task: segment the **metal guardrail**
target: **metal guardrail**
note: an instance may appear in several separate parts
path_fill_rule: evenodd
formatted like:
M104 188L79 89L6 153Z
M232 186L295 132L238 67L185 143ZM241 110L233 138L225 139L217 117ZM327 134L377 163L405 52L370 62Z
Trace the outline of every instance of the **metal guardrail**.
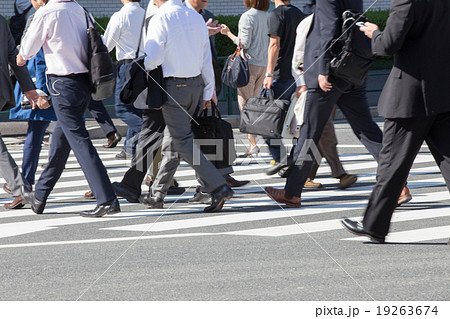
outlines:
M220 102L226 102L228 115L233 115L233 105L237 100L237 90L228 86L224 84L222 86L222 91L218 100ZM378 72L373 72L369 74L369 77L376 76L384 76L389 74L389 72L383 71ZM383 88L376 88L374 89L366 89L366 92L370 93L377 92L381 92ZM224 62L227 57L218 57L219 63ZM0 113L1 114L6 114L10 111L4 111ZM104 106L108 108L114 107L113 105Z

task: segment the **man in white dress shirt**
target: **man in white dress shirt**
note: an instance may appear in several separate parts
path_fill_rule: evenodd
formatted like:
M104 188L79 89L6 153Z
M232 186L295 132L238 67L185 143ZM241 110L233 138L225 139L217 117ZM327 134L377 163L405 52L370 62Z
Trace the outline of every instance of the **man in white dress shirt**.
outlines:
M142 111L134 107L133 104L125 104L120 99L120 93L125 82L125 76L128 65L135 59L145 14L145 10L139 6L140 0L121 0L123 7L117 12L112 15L103 37L106 46L110 52L116 47L117 73L115 99L115 107L116 115L124 122L128 125L127 136L124 145L124 149L120 154L116 155L116 159L126 159L130 155L135 153L137 138L142 126Z
M97 153L90 139L84 123L84 113L91 99L91 90L88 72L88 43L86 19L85 12L81 6L73 1L65 0L42 0L47 4L37 11L29 28L23 39L17 60L17 65L24 65L26 60L30 59L43 47L45 58L47 64L48 86L58 121L53 133L48 164L37 182L34 193L24 193L25 200L30 203L33 211L37 214L42 214L46 205L46 201L62 173L72 149L96 198L97 204L94 210L83 212L81 216L94 217L100 217L106 214L112 214L120 212L120 207L112 187L105 168Z
M153 70L161 64L168 95L168 100L162 107L163 116L166 123L162 151L163 158L160 169L153 184L162 186L153 188L143 202L151 208L161 208L171 180L175 173L181 158L194 168L196 172L205 183L207 192L212 194L212 204L205 208L206 212L220 211L225 201L230 199L234 193L227 185L223 176L203 154L194 142L190 123L193 116L200 104L205 108L210 108L214 90L214 77L208 33L204 20L197 12L184 6L180 0L153 0L159 9L150 21L145 44L145 66L147 70Z

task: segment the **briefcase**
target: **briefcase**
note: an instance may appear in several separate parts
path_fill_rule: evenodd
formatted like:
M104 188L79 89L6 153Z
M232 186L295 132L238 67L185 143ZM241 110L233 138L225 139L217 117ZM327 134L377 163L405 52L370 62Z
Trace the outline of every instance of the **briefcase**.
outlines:
M262 90L259 96L250 98L247 101L241 113L240 126L240 132L258 135L270 138L282 138L283 124L291 102L287 100L274 99L272 90Z
M210 159L214 166L218 169L226 168L230 167L236 158L236 152L232 127L228 122L222 119L217 107L213 102L212 108L203 110L200 115L190 122L192 129L196 143L200 144L200 149L208 159Z

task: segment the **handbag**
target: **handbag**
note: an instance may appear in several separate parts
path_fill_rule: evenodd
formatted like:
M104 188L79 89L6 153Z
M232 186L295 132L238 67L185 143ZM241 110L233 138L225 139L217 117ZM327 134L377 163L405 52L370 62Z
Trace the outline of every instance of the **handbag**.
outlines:
M330 74L351 84L358 86L364 86L371 65L375 57L372 52L371 45L371 40L364 35L356 24L357 21L363 22L367 21L366 17L361 14L354 13L348 10L343 13L342 36L333 42L331 51L335 56L330 63Z
M251 134L259 135L270 138L281 138L282 136L283 126L291 101L287 100L274 99L272 91L262 89L258 97L253 97L248 99L241 113L240 126L240 132Z
M98 101L106 99L113 94L115 90L116 76L115 67L108 51L98 31L95 27L94 22L88 13L86 9L84 9L86 18L88 41L88 62L89 74L91 85L91 93L92 99ZM90 20L92 27L88 24Z
M194 135L196 143L200 145L201 150L207 158L211 160L212 164L218 169L226 168L230 167L236 158L236 152L233 132L231 124L221 118L220 112L215 104L213 103L212 108L203 110L195 120L191 121L191 125ZM212 140L210 141L200 141L202 140Z
M246 86L249 82L250 75L248 63L247 59L245 57L244 50L240 41L236 49L234 53L228 57L225 63L222 73L222 82L227 85L233 88L238 88ZM240 54L242 49L242 55Z

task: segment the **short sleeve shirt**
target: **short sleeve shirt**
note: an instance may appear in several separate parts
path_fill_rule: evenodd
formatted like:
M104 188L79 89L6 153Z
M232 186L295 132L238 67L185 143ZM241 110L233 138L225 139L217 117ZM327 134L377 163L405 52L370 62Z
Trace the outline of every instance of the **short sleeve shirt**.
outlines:
M305 16L297 7L290 5L281 5L270 12L268 22L268 34L280 37L280 49L274 72L274 77L281 80L289 79L293 79L291 72L291 64L296 36L296 29L298 25L303 19Z

